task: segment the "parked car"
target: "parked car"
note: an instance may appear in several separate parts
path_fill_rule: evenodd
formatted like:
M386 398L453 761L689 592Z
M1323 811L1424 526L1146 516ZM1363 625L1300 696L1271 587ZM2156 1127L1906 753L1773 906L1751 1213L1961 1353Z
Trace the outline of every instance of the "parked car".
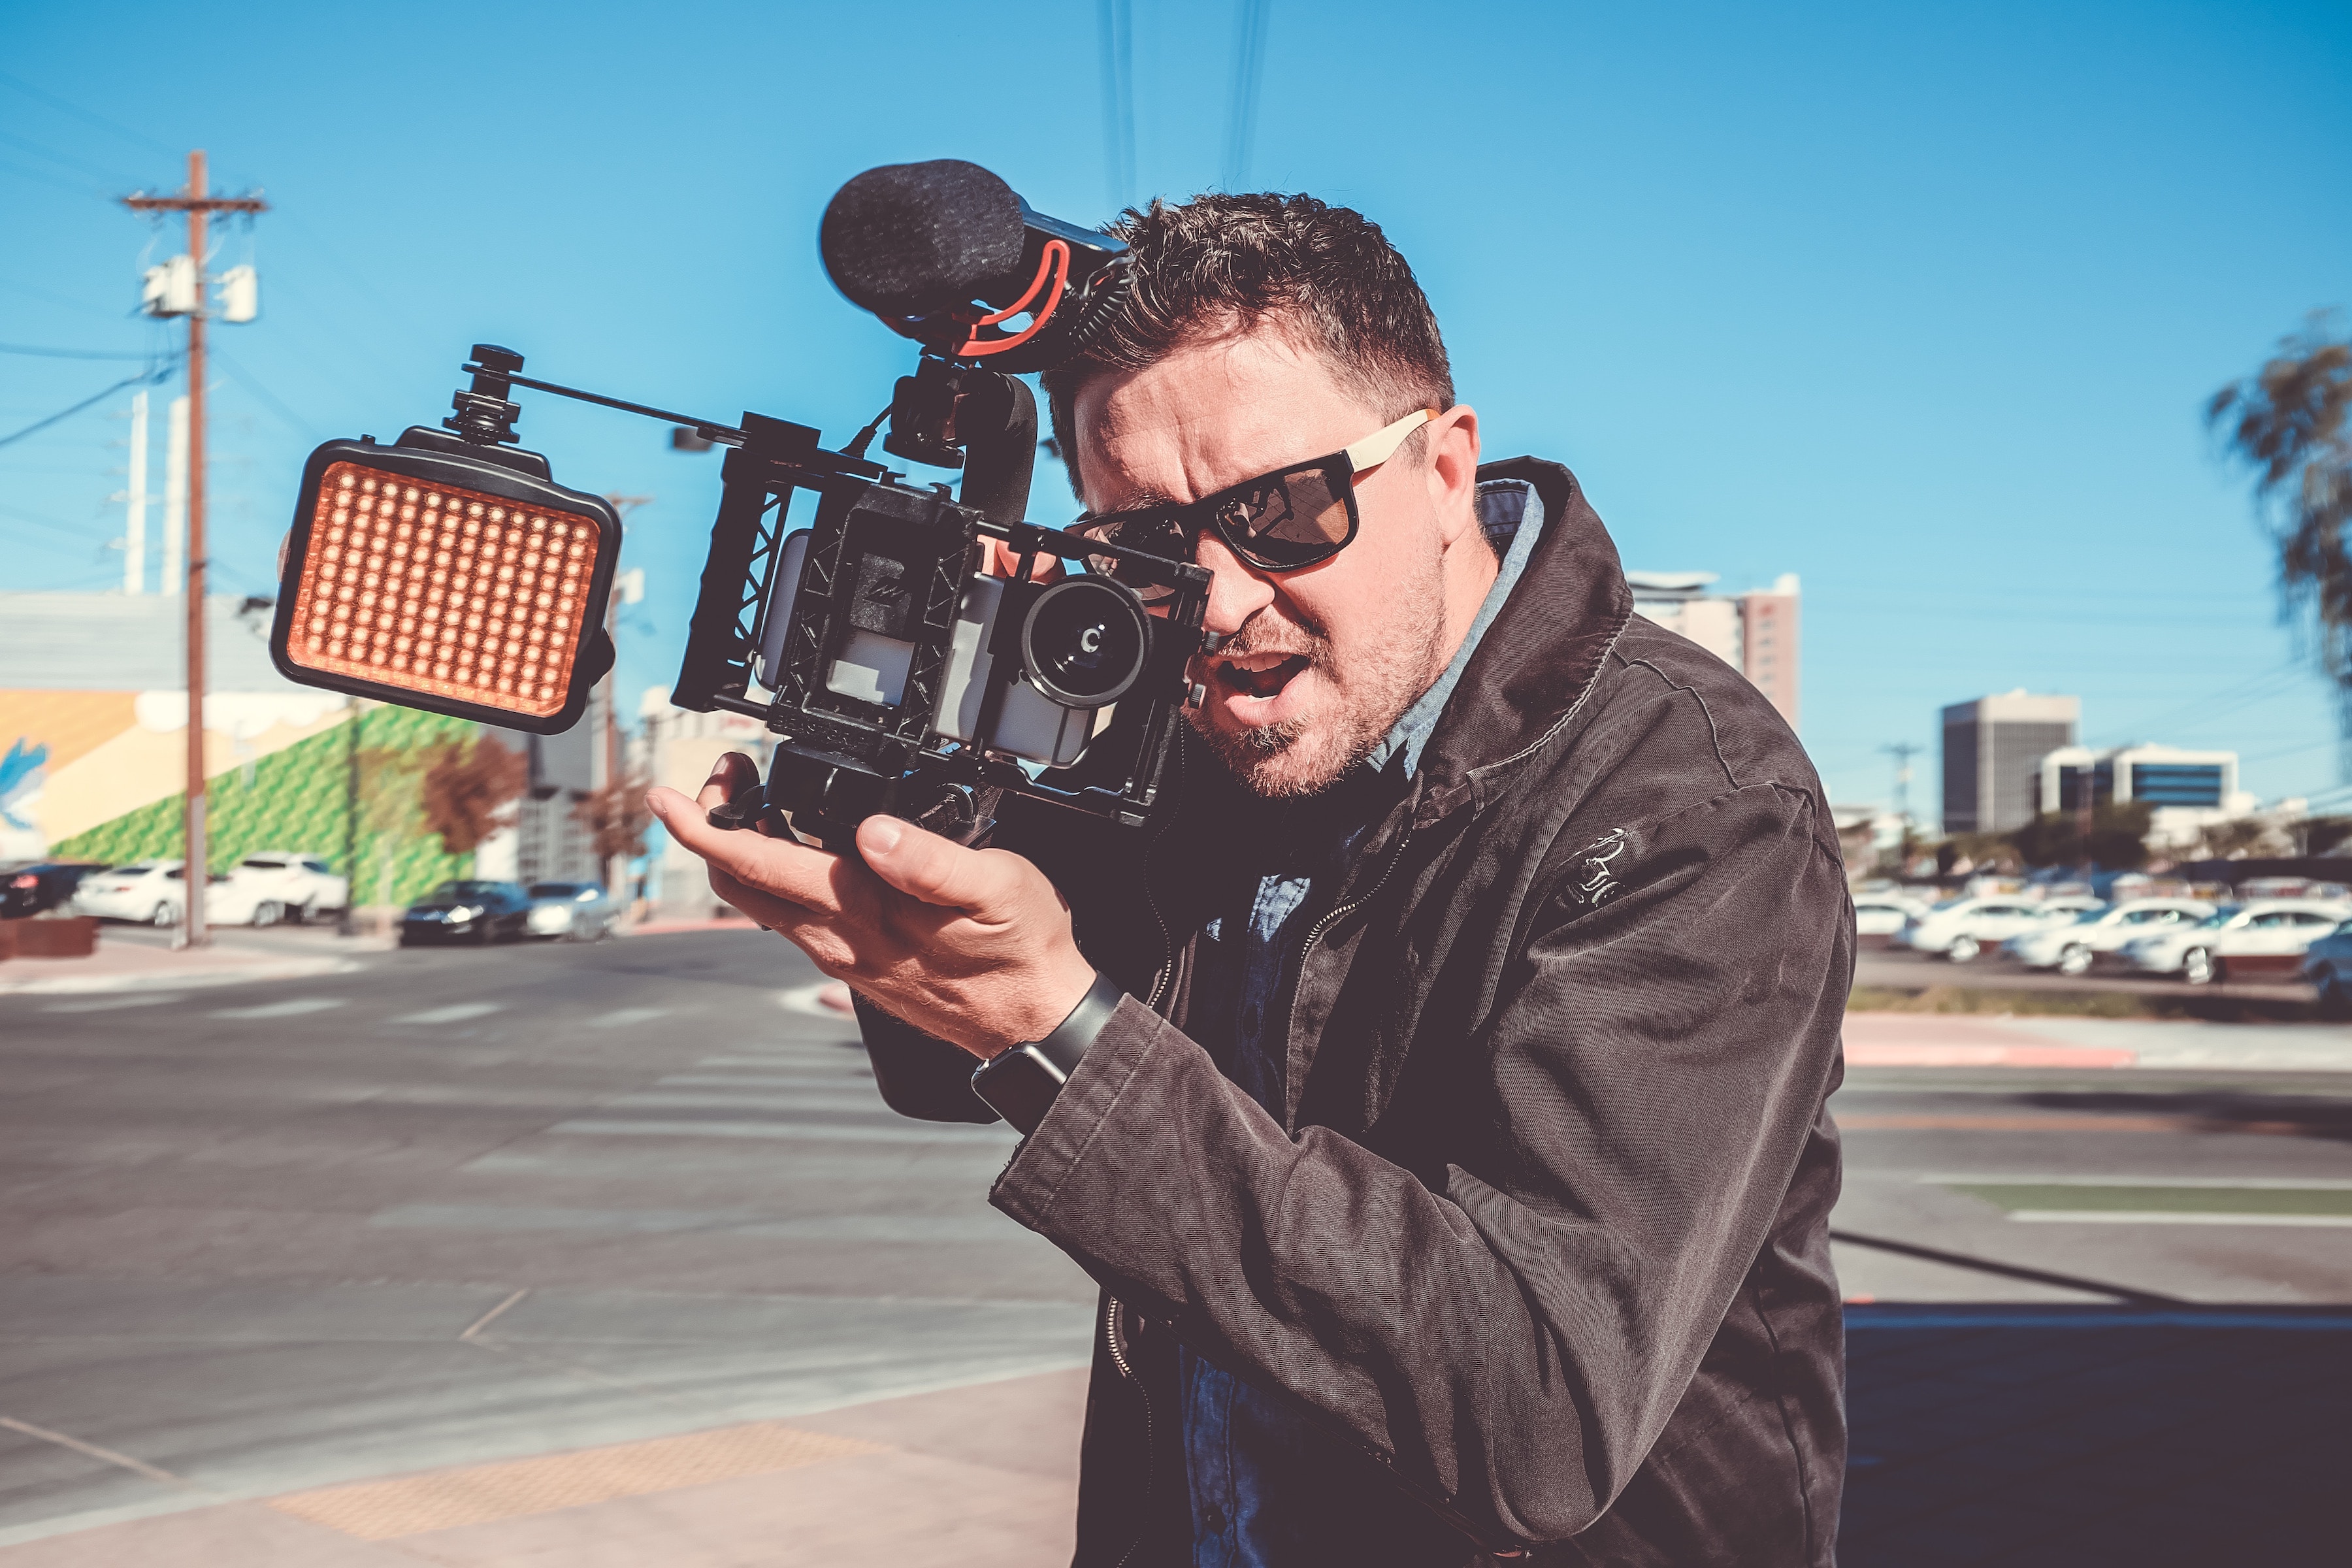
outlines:
M2352 920L2316 939L2305 952L2300 976L2317 990L2320 1016L2332 1021L2352 1021Z
M265 850L247 855L230 874L240 886L254 889L257 904L252 924L267 926L282 918L303 922L324 911L341 910L348 900L348 879L333 874L322 857L311 852Z
M85 877L76 890L73 907L77 913L166 927L179 922L185 903L181 860L154 859L108 868Z
M531 902L526 923L529 933L534 937L564 938L574 941L595 941L610 935L622 912L621 907L600 884L577 882L541 882L530 884L527 890Z
M1953 963L1971 963L1984 949L2060 921L2071 921L2088 909L2105 908L2099 900L2072 897L2041 901L2002 895L1957 900L1939 906L1906 923L1899 941L1919 952L1941 954Z
M2072 977L2089 973L2100 956L2117 953L2127 941L2168 929L2192 925L2212 915L2215 906L2204 900L2177 898L2143 898L2125 900L2110 909L2085 910L2072 923L2043 926L2007 940L2002 948L2029 969L2053 968Z
M77 913L169 928L181 922L185 910L185 885L183 861L157 859L96 870L82 879L69 907ZM258 891L223 873L208 878L205 906L206 924L215 926L253 925L263 900Z
M1902 931L1906 922L1915 917L1916 911L1905 904L1883 897L1861 896L1854 899L1853 907L1857 936L1864 938L1890 939ZM1885 945L1882 941L1870 945Z
M2191 984L2269 973L2290 977L2299 968L2308 948L2352 916L2352 905L2305 900L2275 900L2224 906L2199 924L2133 939L2123 945L2122 955L2135 969L2150 973L2176 974Z
M444 882L404 912L399 937L400 946L413 946L435 942L467 941L487 945L503 939L520 940L526 935L532 900L522 886L512 882L467 879Z
M90 874L105 868L91 863L50 862L22 863L0 872L0 919L23 918L53 910L68 908L80 883Z

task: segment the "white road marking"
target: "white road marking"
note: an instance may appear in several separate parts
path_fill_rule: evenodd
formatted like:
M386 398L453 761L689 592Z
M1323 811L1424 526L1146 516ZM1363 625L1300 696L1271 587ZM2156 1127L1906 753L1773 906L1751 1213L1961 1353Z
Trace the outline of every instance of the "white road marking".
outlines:
M1937 1185L2136 1187L2213 1189L2352 1191L2352 1179L2293 1177L2059 1174L1924 1174L1915 1178L1918 1184Z
M452 1005L394 1017L390 1022L407 1025L433 1025L457 1022L501 1011L501 1005L487 1003L470 1003Z
M786 1110L813 1109L887 1111L872 1083L845 1083L837 1085L799 1087L769 1084L768 1089L788 1088L790 1092L716 1094L651 1091L617 1096L599 1108L606 1110Z
M818 998L828 991L837 994L845 988L837 981L823 981L778 992L775 996L778 1005L788 1012L822 1017L838 1023L855 1025L854 1015L825 1004Z
M209 1016L214 1018L232 1020L257 1020L290 1017L338 1008L346 1005L347 998L300 998L273 1004L214 1011Z
M768 1121L627 1121L581 1119L558 1123L546 1130L551 1133L574 1135L908 1142L970 1142L977 1140L1008 1144L1018 1138L1009 1128L965 1123L929 1123L917 1128L885 1125L867 1127Z
M51 1005L42 1010L49 1014L82 1014L178 1003L186 1000L184 993L152 993L115 997L98 1001Z
M863 1069L846 1070L836 1068L826 1073L805 1068L790 1072L718 1074L690 1073L668 1075L656 1080L656 1089L686 1088L724 1088L784 1089L803 1086L824 1088L862 1086L870 1093L874 1083L871 1072Z
M2117 1210L2018 1210L2008 1215L2013 1221L2031 1223L2186 1225L2198 1226L2332 1227L2352 1227L2352 1215L2237 1213Z
M616 1010L588 1021L588 1026L603 1029L622 1028L644 1023L667 1016L671 1009L654 1007L629 1007Z

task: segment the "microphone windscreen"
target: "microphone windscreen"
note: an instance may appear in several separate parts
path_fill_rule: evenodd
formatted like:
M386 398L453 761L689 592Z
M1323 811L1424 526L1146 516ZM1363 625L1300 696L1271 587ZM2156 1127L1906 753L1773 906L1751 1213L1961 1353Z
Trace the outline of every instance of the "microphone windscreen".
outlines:
M1013 275L1020 268L1026 237L1021 200L1002 179L975 164L958 159L872 168L848 181L829 203L822 220L819 247L827 273L843 294L866 310L886 316L922 315L972 300Z

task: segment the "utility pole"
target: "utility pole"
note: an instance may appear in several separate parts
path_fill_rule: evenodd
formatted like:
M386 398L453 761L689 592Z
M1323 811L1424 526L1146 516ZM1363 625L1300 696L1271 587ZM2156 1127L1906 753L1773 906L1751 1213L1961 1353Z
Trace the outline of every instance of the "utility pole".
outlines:
M643 598L643 574L641 570L615 574L607 605L606 632L614 647L615 663L604 680L603 790L608 816L615 819L623 809L620 795L624 768L618 712L617 615L621 605L637 603ZM649 504L656 498L607 493L604 498L624 520L643 505ZM623 863L619 857L602 857L600 870L608 897L619 897L616 870Z
M1911 853L1912 826L1908 802L1908 789L1911 778L1911 757L1925 749L1913 742L1883 745L1879 750L1894 757L1895 762L1895 788L1896 811L1901 824L1899 853L1903 865L1897 875L1906 874Z
M208 195L205 153L199 149L189 153L186 191L177 197L136 195L123 199L126 206L137 212L178 212L186 217L189 258L196 276L194 306L188 312L188 453L186 579L185 584L187 716L184 826L185 893L182 947L197 947L207 943L204 909L208 879L204 731L205 574L204 437L205 306L202 270L205 260L207 219L215 212L257 214L268 209L257 196L215 198Z
M142 595L144 586L149 432L149 395L143 387L134 394L132 402L128 476L125 544L125 594L131 596Z

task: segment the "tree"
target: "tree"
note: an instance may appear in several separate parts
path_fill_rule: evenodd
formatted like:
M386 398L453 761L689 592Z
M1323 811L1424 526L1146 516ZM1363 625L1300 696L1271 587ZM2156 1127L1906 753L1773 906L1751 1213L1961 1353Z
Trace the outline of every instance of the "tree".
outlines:
M2352 738L2352 554L2347 554L2347 525L2352 525L2352 340L2331 336L2328 317L2315 313L2301 331L2282 340L2276 354L2250 377L2218 391L2206 409L2207 424L2223 432L2227 449L2256 472L2255 500L2278 548L2283 611L2292 618L2310 614L2315 622L2317 660L2337 690L2339 723Z
M652 818L644 800L651 781L632 775L592 792L575 803L572 816L591 833L594 854L605 864L609 886L617 863L645 853L644 835Z
M486 733L468 744L452 742L431 749L422 779L422 807L426 826L440 836L445 850L453 855L470 853L497 830L511 825L514 819L509 809L529 784L529 766L526 758Z
M2145 802L2095 805L2086 848L2077 811L2045 813L2008 837L2028 866L2077 866L2086 858L2104 870L2137 869L2146 865L2148 856L2145 841L2153 812Z
M412 747L362 747L358 753L362 826L373 842L377 857L376 903L389 911L392 902L394 867L404 841L416 830L420 816L419 780L428 754ZM358 896L358 867L352 868L352 897Z

